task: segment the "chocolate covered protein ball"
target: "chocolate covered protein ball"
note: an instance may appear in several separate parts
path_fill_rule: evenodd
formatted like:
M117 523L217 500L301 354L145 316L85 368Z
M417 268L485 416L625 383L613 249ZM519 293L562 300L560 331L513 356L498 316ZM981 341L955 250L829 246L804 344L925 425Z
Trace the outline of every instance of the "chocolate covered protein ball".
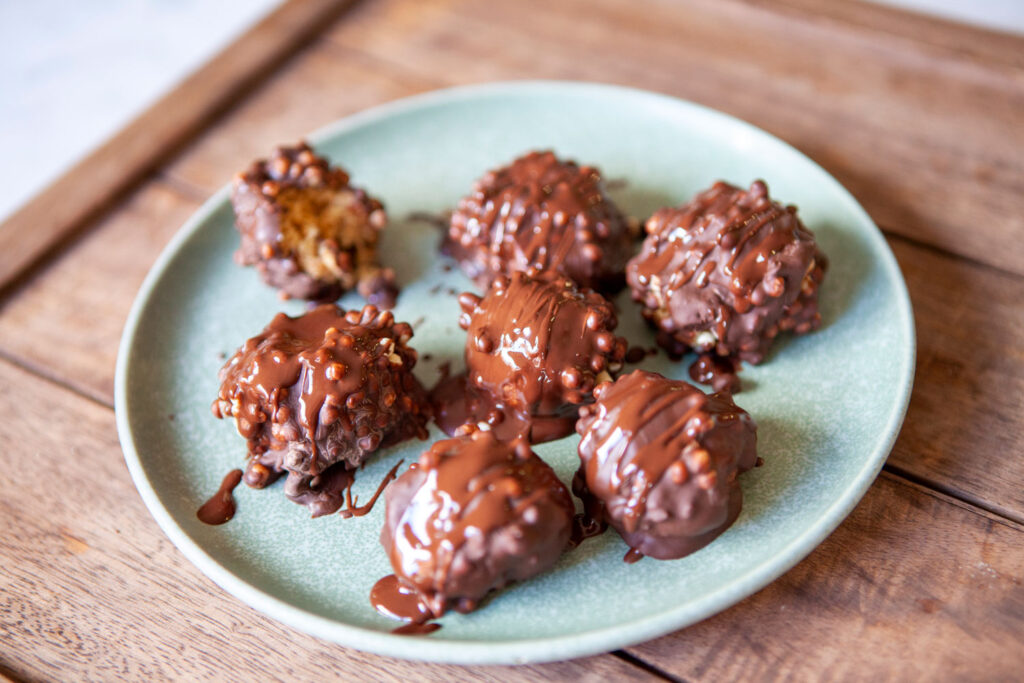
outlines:
M624 267L632 251L634 232L619 210L604 193L600 174L597 169L558 159L551 151L534 152L518 158L508 166L488 172L474 184L472 193L460 201L451 218L449 230L442 249L458 260L465 272L483 289L495 276L528 269L555 270L567 275L580 285L607 294L613 294L622 288Z
M757 181L746 191L719 181L682 207L660 209L648 221L642 251L628 263L627 276L633 299L643 304L643 316L659 330L658 342L671 353L680 355L692 349L759 363L780 331L790 330L801 335L821 325L817 304L819 286L823 278L827 260L817 247L812 233L803 226L796 214L796 208L771 201L765 183Z
M379 582L370 599L380 612L417 622L437 617L452 609L465 613L476 608L483 596L512 582L525 580L551 568L568 546L575 508L570 493L547 464L531 451L526 441L500 442L489 432L466 429L462 435L434 443L386 492L386 519L380 538L396 574ZM412 610L403 597L411 595L418 606Z
M503 437L522 434L535 443L565 436L573 431L579 405L591 401L594 386L618 372L623 364L628 342L612 333L618 322L612 305L598 293L577 287L571 279L554 272L529 272L497 277L483 297L464 292L458 299L463 312L458 323L468 332L465 350L469 418L487 423Z
M585 500L588 511L595 511L620 533L633 552L661 559L675 559L694 552L711 542L735 521L742 507L742 492L736 477L756 465L756 426L750 415L736 406L727 392L708 395L687 383L638 369L612 383L605 383L595 388L596 403L581 408L577 430L582 437L579 447L581 465L574 481L574 491Z
M236 176L232 194L236 225L241 235L241 243L235 257L242 265L254 265L266 283L281 290L285 296L313 300L333 300L355 287L370 303L391 308L397 293L393 271L381 267L376 259L379 234L386 224L387 218L382 204L364 191L349 184L349 176L343 169L330 166L327 160L316 155L308 145L301 143L294 147L279 147L271 159L257 161L247 171Z
M247 439L249 460L245 480L250 486L262 488L286 472L285 493L294 501L308 506L315 517L333 512L341 505L342 490L351 477L349 473L379 448L413 437L425 438L430 412L426 394L412 373L418 355L408 344L413 329L406 323L396 323L392 314L367 304L361 311L345 311L332 304L324 304L305 314L294 318L279 313L262 333L248 340L220 370L221 388L211 410L217 418L234 417L239 434Z

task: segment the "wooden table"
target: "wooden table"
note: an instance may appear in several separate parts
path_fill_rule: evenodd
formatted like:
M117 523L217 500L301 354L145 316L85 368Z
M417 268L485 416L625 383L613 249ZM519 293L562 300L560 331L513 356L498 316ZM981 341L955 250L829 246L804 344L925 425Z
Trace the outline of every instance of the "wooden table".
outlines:
M293 0L0 229L0 443L0 673L15 679L410 679L665 678L675 680L773 678L1012 679L1024 673L1024 40L853 2L706 0L588 0L488 2L469 0L375 0L348 7L324 0ZM267 619L223 592L185 561L153 522L129 480L115 431L112 390L117 341L132 299L152 262L186 217L248 161L329 121L387 100L454 84L517 78L584 79L626 84L678 95L740 116L796 145L842 181L882 227L907 279L918 323L917 377L907 420L885 470L852 515L807 559L763 591L699 625L623 651L575 661L512 669L423 665L373 656L317 640Z

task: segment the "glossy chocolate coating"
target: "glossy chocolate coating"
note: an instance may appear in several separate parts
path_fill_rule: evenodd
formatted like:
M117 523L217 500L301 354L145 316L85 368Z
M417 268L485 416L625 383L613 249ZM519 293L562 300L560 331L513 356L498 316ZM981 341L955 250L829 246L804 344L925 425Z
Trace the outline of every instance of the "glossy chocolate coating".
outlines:
M232 201L242 242L234 258L242 264L255 266L265 282L279 289L288 297L316 300L333 300L355 287L371 304L392 307L397 291L392 270L380 267L376 259L379 234L388 221L382 204L362 190L351 186L346 172L316 155L308 145L301 143L294 147L279 147L271 159L257 161L245 172L237 175L233 184Z
M791 330L801 335L821 325L817 306L818 290L827 264L813 237L796 216L796 208L771 201L765 183L756 180L747 192L720 181L680 208L662 208L648 220L642 250L627 266L627 278L634 300L643 303L643 314L659 331L658 342L671 353L681 355L692 348L759 363L780 331Z
M474 184L472 193L460 201L452 216L443 249L459 261L464 271L482 287L486 287L495 276L532 268L562 272L580 285L611 295L623 287L623 270L632 250L633 231L619 210L605 194L598 169L558 159L551 151L528 153L505 167L488 172Z
M247 439L250 462L245 479L250 486L263 487L287 471L286 492L291 499L310 506L315 516L335 511L341 503L341 491L350 479L347 471L360 465L376 449L415 436L425 439L429 408L425 393L412 372L418 355L407 343L413 334L409 324L395 322L392 314L367 304L361 311L347 311L326 303L301 316L277 315L262 333L248 340L220 370L220 392L212 407L215 417L234 417L239 433Z
M386 490L386 520L380 537L399 582L415 591L426 616L438 617L450 609L470 612L488 592L548 570L568 547L574 511L571 495L549 466L531 451L526 441L500 442L490 432L476 431L470 434L437 442ZM402 615L402 607L390 611Z
M564 436L572 432L578 405L591 401L594 386L621 370L627 347L626 340L613 334L617 319L612 305L598 293L577 287L568 277L552 272L516 272L508 276L498 276L482 298L466 292L458 298L463 312L458 323L467 331L465 354L467 370L466 388L497 411L490 416L508 423L518 422L524 425L519 432L536 442Z
M685 382L670 380L658 374L636 370L612 383L604 383L595 389L596 403L581 408L577 431L583 436L579 445L581 464L574 488L614 528L634 551L660 559L675 559L696 551L713 540L734 522L742 508L742 493L736 476L756 465L756 425L750 416L734 404L729 393L708 395Z

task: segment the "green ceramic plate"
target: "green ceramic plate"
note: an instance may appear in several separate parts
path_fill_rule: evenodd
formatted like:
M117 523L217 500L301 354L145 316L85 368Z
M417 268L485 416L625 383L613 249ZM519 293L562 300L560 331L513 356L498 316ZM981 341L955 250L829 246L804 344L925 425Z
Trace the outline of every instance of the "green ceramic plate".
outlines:
M406 218L413 211L439 212L452 206L482 172L533 148L553 148L561 155L600 166L606 178L629 180L613 197L628 212L642 219L659 206L679 204L720 178L742 185L763 177L779 200L794 203L832 261L822 292L823 329L809 336L782 339L764 365L744 369L738 403L757 419L764 466L741 477L746 501L738 522L710 546L682 560L623 563L626 546L613 531L565 555L552 572L497 594L474 614L444 616L442 629L424 638L391 635L395 623L376 614L368 602L370 587L390 569L378 539L384 505L363 518L311 518L305 509L286 500L278 485L267 490L237 489L238 514L225 526L211 527L196 521L196 508L216 490L225 472L243 463L244 444L231 423L215 420L209 412L223 358L282 310L296 315L302 303L282 303L251 269L237 268L231 257L237 242L227 188L213 196L182 229L151 269L127 322L118 359L116 398L119 431L129 469L148 508L177 547L217 584L255 608L296 628L348 646L399 657L465 663L520 663L572 658L631 645L697 622L757 591L806 556L849 513L876 476L900 428L912 383L915 346L911 308L899 268L878 229L847 191L819 166L781 141L744 122L678 99L619 87L564 82L522 82L445 90L392 103L342 120L310 138L318 149L351 171L354 181L385 201L392 221L383 239L383 259L398 272L403 291L394 313L415 326L414 347L430 359L416 367L421 380L432 384L443 361L460 367L463 342L453 292L473 288L436 256L436 230ZM360 474L354 490L364 501L394 462L414 459L426 444L413 442L379 453ZM567 483L577 464L576 436L536 448ZM653 344L634 305L622 296L620 332L638 344ZM657 355L641 366L683 379L687 366ZM341 305L362 306L351 295Z

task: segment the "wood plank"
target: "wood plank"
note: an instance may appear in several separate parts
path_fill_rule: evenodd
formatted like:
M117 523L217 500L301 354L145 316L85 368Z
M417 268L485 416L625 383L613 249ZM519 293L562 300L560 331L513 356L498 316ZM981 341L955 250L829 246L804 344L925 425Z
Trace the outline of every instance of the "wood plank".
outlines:
M330 43L320 42L301 58L286 66L280 73L227 115L169 165L165 172L174 180L193 186L200 192L210 193L227 183L236 172L245 168L256 158L266 157L277 145L293 142L315 130L344 116L387 101L438 87L438 82L416 78L406 78L400 73L375 69L372 60L356 57Z
M605 81L647 88L691 99L742 117L787 140L815 159L847 186L886 229L1019 274L1024 272L1024 241L1006 239L1006 235L1024 233L1024 169L1018 160L1024 147L1024 71L1014 58L998 62L981 52L964 53L962 40L947 48L929 41L899 40L877 27L879 22L823 21L811 12L783 12L735 1L695 0L686 4L648 1L642 9L612 0L521 1L514 3L479 3L468 0L385 0L360 7L326 36L355 51L376 57L384 68L411 76L460 83L516 78L563 78ZM1000 42L1019 46L1015 54L1024 53L1024 40L1002 37ZM853 14L856 3L842 3Z
M64 252L45 268L36 273L0 305L0 352L42 375L64 382L100 402L113 405L113 378L120 335L132 302L146 274L162 249L200 202L164 183L151 183L131 196L69 251Z
M1024 453L1024 358L1019 340L1024 339L1024 279L958 259L897 238L890 240L905 275L915 310L918 334L918 368L907 420L889 462L901 472L1019 521L1024 521L1024 462L1007 454ZM27 367L64 382L103 403L112 404L114 363L120 332L134 296L152 261L198 202L161 181L147 186L67 253L29 281L0 308L0 353ZM43 342L61 328L82 331L63 338L60 355Z
M903 429L888 462L890 466L957 496L980 504L1024 524L1024 462L1019 456L1024 450L1024 279L988 269L896 239L889 240L899 262L910 292L916 321L918 348L915 384Z
M285 627L238 602L203 576L172 546L145 509L125 469L115 430L113 412L0 361L0 413L19 417L5 423L5 441L18 447L0 450L0 522L5 530L0 546L0 641L4 642L0 659L16 678L54 680L336 680L339 676L372 680L534 681L539 679L650 680L652 675L611 655L547 665L519 667L462 667L416 663L371 655L328 643Z
M1020 646L1024 622L1024 531L945 501L884 473L850 517L810 556L773 584L732 608L693 627L630 649L632 654L686 680L1017 680L1024 669L1024 647Z
M288 0L161 99L116 135L74 166L45 190L0 224L0 290L51 248L79 228L126 189L155 167L172 151L200 130L211 117L241 96L288 55L328 24L349 4L349 0Z

